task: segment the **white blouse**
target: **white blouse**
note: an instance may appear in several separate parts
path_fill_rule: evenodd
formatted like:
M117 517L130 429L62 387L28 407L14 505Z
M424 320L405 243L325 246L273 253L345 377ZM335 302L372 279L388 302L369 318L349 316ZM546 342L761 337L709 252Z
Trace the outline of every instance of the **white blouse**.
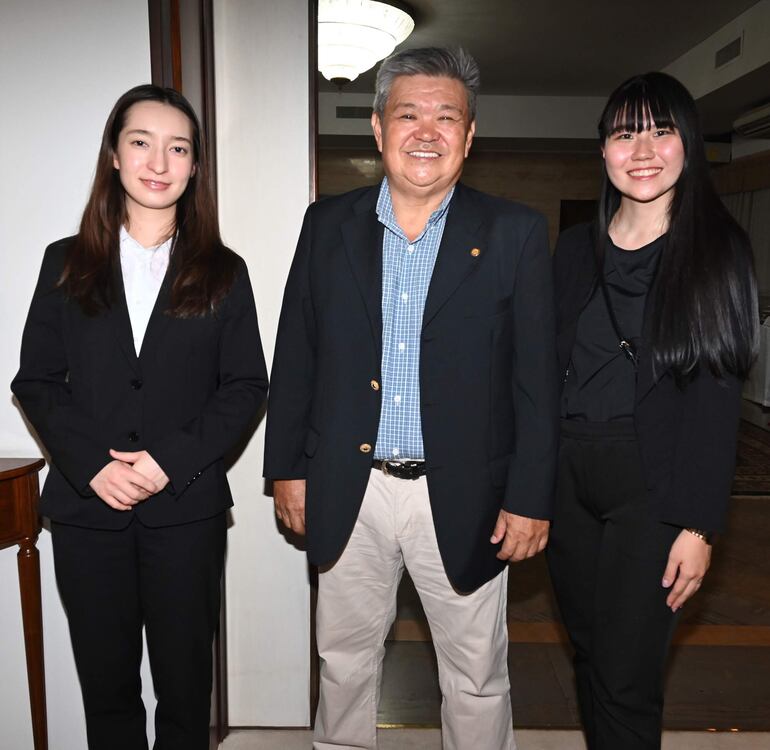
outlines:
M120 229L120 257L123 282L136 353L139 355L148 323L169 264L170 250L173 237L157 247L145 248L129 235L124 226Z

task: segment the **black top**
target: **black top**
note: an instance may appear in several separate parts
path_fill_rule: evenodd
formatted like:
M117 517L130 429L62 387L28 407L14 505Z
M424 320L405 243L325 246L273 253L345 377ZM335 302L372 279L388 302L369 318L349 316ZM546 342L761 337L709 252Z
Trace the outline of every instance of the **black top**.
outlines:
M594 422L604 422L633 417L636 380L634 366L619 347L618 336L613 327L602 292L597 284L577 323L577 332L562 398L562 416L571 419ZM605 280L611 303L622 335L634 343L641 337L645 303L656 270L661 248L665 240L665 235L634 251L618 248L608 237L605 255Z
M742 382L730 373L718 380L707 367L700 367L684 388L679 387L669 371L654 373L651 352L643 337L639 347L639 361L635 392L634 423L645 481L653 509L660 521L682 527L693 527L711 531L723 531L734 474ZM575 346L579 318L595 286L595 267L591 224L580 224L561 232L554 255L554 272L557 321L557 347L560 372L566 372ZM649 323L650 310L647 305L645 326Z

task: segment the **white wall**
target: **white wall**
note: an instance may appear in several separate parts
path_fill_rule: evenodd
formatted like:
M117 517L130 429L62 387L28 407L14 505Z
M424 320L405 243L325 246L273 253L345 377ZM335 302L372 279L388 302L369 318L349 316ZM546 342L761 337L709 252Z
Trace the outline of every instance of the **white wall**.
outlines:
M690 90L696 100L750 72L770 62L770 0L762 0L722 27L708 38L685 53L662 70L678 79ZM742 55L734 60L715 70L715 53L724 46L742 34L743 46Z
M270 365L283 288L308 197L308 163L307 0L219 0L215 5L215 50L220 217L224 240L247 260L256 299L266 356ZM271 499L263 495L262 464L264 423L229 476L236 500L229 540L227 576L230 723L234 726L301 726L309 724L309 595L305 554L289 545L277 530Z
M104 122L115 99L127 88L150 79L150 67L147 1L136 0L108 3L98 0L2 0L0 7L0 157L4 178L0 182L0 332L3 354L0 360L0 382L5 395L0 400L0 456L37 456L41 454L11 400L9 384L17 368L20 336L46 243L75 232L89 188ZM86 746L83 715L66 622L54 581L49 534L44 531L40 539L47 693L50 747L60 750L81 750ZM0 685L0 746L12 750L32 747L27 685L17 579L15 547L0 550L0 660L3 675ZM144 669L145 684L150 686L149 673Z

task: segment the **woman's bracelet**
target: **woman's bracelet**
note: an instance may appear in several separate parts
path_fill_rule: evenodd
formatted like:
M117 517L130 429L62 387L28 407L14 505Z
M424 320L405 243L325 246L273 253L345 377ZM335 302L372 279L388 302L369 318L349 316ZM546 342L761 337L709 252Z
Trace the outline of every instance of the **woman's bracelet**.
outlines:
M711 536L708 532L704 531L694 528L686 528L685 530L691 534L697 537L706 543L711 545Z

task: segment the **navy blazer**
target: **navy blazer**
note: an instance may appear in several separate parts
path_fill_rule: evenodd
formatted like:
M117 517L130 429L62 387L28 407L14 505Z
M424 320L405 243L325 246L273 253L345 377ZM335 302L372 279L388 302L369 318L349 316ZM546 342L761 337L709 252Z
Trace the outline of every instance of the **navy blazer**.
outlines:
M709 531L723 531L734 472L742 382L729 374L722 380L715 378L707 367L700 368L695 378L680 389L669 371L655 378L651 353L645 341L649 318L649 307L645 314L636 387L634 418L646 484L660 520L681 527L691 527ZM557 243L554 262L559 362L562 374L566 372L574 345L578 319L596 287L596 270L591 224L580 224L562 233Z
M267 391L267 375L261 346L254 301L245 263L240 259L236 281L215 313L183 320L166 314L175 270L172 258L148 325L139 357L136 353L118 264L116 275L117 299L108 311L89 317L57 285L72 238L57 241L47 248L23 334L20 367L11 387L53 461L41 497L41 513L56 521L93 528L114 529L124 528L136 513L149 526L173 525L210 517L233 505L222 456L237 442L263 402ZM171 480L164 490L126 512L112 509L94 494L88 483L110 460L109 448L124 451L147 450Z
M506 565L495 557L500 547L489 542L500 508L537 519L551 517L558 423L557 404L558 381L550 258L545 218L529 208L456 185L425 304L420 349L421 416L429 491L438 543L447 574L459 590L472 590L497 574ZM311 563L326 565L340 556L356 520L371 469L380 416L382 390L372 388L371 381L381 381L382 331L382 227L376 216L377 185L318 202L307 211L285 292L271 377L264 476L274 479L306 478L306 542Z

